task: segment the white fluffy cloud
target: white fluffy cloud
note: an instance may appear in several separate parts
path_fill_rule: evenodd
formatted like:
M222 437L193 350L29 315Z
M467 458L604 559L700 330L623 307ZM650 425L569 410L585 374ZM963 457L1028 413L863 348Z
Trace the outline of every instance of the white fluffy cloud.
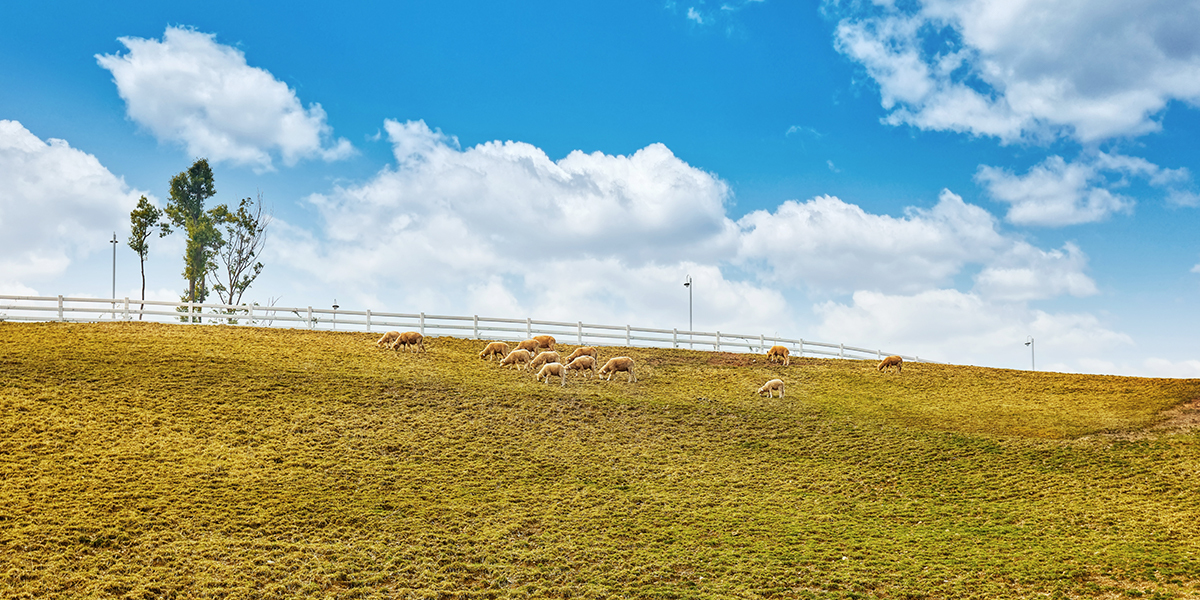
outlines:
M728 280L715 265L737 249L737 226L724 214L729 187L715 176L682 162L661 144L653 144L627 156L574 152L555 162L534 146L516 142L490 142L462 150L455 140L419 122L386 121L385 129L397 162L366 182L309 198L322 217L323 229L318 234L284 226L277 233L279 259L363 298L378 298L389 306L444 306L486 314L539 314L548 318L593 319L686 325L686 303L681 282L688 271L705 288L696 305L709 327L735 328L776 321L787 312L781 295L754 283Z
M897 9L893 3L878 4L867 12L841 19L836 32L837 49L862 65L879 85L890 124L906 123L924 129L964 132L1000 138L1004 142L1062 134L1085 143L1155 131L1161 126L1156 119L1171 100L1200 105L1200 40L1194 33L1200 26L1200 5L1188 0L1111 0L1080 2L1073 0L921 0L910 10Z
M967 204L959 196L944 190L936 206L929 210L909 208L903 218L870 214L859 207L829 196L821 196L805 202L786 201L773 212L755 210L737 222L742 231L738 256L742 262L763 262L777 282L842 291L865 289L912 292L945 283L967 264L985 261L1012 243L997 231L995 219L982 208Z
M272 153L278 152L285 164L292 165L304 158L337 160L355 152L347 139L332 140L332 130L319 103L303 107L295 92L264 69L249 66L242 51L216 42L214 35L179 27L167 27L162 40L120 37L128 53L96 56L98 63L111 72L130 118L161 140L182 143L190 155L247 165L266 171L273 167Z
M988 264L975 278L976 285L975 289L982 297L995 301L1010 301L1017 302L1051 298L1062 295L1069 295L1078 297L1094 295L1098 292L1094 281L1084 273L1087 261L1085 254L1074 244L1068 243L1060 250L1044 251L1023 242L1017 242L1006 252Z
M36 292L33 286L62 274L74 260L110 246L109 241L115 231L121 244L125 243L129 214L144 192L131 189L122 178L113 175L92 155L71 147L66 141L53 138L43 141L16 121L0 120L0 289L7 293L30 294Z
M1059 362L1079 365L1079 357L1105 356L1106 352L1134 345L1130 336L1109 329L1094 316L1086 313L1050 313L1029 308L1026 304L990 300L974 293L966 293L951 289L937 289L909 295L893 295L864 291L856 292L851 303L826 302L817 308L822 320L817 330L822 339L856 339L871 340L886 351L898 351L960 364L1000 365L1023 366L1029 352L1023 345L1029 335L1033 336L1043 360L1059 357Z
M931 209L909 208L902 217L870 214L857 206L829 196L783 203L775 211L755 211L735 223L727 216L728 186L714 175L688 165L658 143L626 156L574 152L556 162L535 146L514 142L490 142L461 150L456 140L417 121L387 121L384 128L397 161L369 180L309 198L320 216L321 230L309 231L277 221L271 259L304 273L298 285L318 285L363 305L394 309L424 307L475 314L539 316L552 319L644 324L667 327L686 325L685 274L694 277L697 327L744 333L792 330L800 326L782 291L804 289L820 297L863 289L892 294L917 294L949 284L969 265L982 265L975 291L980 301L997 303L1096 293L1082 251L1073 245L1045 252L1000 231L995 217L946 190Z
M1006 218L1011 222L1022 225L1060 226L1101 221L1113 214L1132 212L1135 201L1108 189L1127 185L1129 178L1143 179L1155 186L1170 186L1190 182L1190 175L1186 169L1164 169L1141 158L1102 153L1069 163L1058 156L1052 156L1032 168L1024 175L1018 175L1008 170L984 165L977 171L975 178L992 198L1011 205ZM1186 193L1175 189L1171 193Z

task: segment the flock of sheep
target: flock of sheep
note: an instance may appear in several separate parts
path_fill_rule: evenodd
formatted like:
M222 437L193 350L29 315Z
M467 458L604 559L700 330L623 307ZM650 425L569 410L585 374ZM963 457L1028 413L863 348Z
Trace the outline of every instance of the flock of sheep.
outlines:
M493 356L500 359L499 366L511 366L529 371L536 370L536 380L548 383L552 376L560 378L560 386L565 386L566 378L570 371L579 371L585 378L589 370L595 378L607 377L610 381L614 373L627 372L630 384L637 381L633 359L625 356L610 358L600 369L596 369L598 355L595 347L585 346L579 347L564 360L555 349L556 339L549 335L539 335L518 343L516 349L510 349L509 343L498 341L490 342L479 355L480 359L491 360ZM425 351L422 333L389 331L376 342L376 346L398 350L403 347L414 352ZM769 349L766 356L768 362L781 362L784 367L790 365L790 352L785 346L777 345ZM785 385L781 379L770 379L756 393L774 398L774 392L778 390L780 399L784 397ZM899 356L889 356L880 362L877 368L880 372L895 366L898 373L902 372L903 359Z

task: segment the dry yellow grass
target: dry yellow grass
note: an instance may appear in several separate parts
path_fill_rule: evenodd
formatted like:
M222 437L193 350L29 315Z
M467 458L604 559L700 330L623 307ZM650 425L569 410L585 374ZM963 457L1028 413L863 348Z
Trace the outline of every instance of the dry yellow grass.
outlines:
M1200 397L1200 381L1065 375L937 365L907 365L903 376L880 374L868 362L801 359L784 368L754 356L671 350L601 349L602 358L624 353L638 360L638 384L571 379L565 389L478 359L482 342L435 337L424 355L378 350L369 334L145 324L0 324L0 596L8 598L169 597L509 598L522 597L806 598L1200 596L1200 441L1195 432L1142 435L1170 410ZM788 383L787 399L756 397L757 386L778 375Z

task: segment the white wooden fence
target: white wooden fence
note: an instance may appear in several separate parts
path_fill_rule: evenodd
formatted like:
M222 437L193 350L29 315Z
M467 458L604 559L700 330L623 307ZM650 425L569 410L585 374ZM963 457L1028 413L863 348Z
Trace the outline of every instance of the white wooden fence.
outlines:
M155 322L191 323L377 332L392 330L415 330L425 335L433 334L478 339L528 339L534 335L549 334L564 342L582 345L632 346L710 349L717 351L763 353L772 345L787 345L794 356L820 356L851 359L880 359L893 353L835 343L726 332L709 332L610 325L472 316L454 316L419 313L414 314L315 308L168 302L147 300L22 296L0 295L0 321L44 321L83 322L148 320ZM907 362L931 362L915 356L900 355Z

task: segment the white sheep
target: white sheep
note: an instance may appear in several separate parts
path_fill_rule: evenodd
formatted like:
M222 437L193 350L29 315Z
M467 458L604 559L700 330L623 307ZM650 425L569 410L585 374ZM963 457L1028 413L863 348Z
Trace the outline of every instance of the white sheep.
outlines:
M608 361L598 372L598 377L608 376L606 379L610 381L613 373L623 371L627 372L629 376L628 382L636 382L637 378L634 369L634 360L628 357L614 357Z
M560 362L560 357L558 352L554 351L542 351L525 367L529 370L535 370L545 364Z
M400 335L400 331L389 331L382 336L375 344L379 347L390 347Z
M583 346L578 348L570 355L565 359L568 364L575 359L581 356L590 356L594 358L598 357L596 350L594 347Z
M768 350L766 358L768 362L772 362L776 360L781 360L784 366L788 366L790 363L790 353L787 347L780 345L775 345Z
M898 373L902 373L903 358L897 355L893 355L887 357L880 362L876 370L882 371L894 366Z
M568 371L574 370L578 370L586 377L587 375L585 371L590 370L593 377L597 376L596 372L595 359L594 357L586 355L581 355L568 362L566 366Z
M538 335L540 336L535 336L531 339L537 340L539 344L539 348L545 348L552 351L555 350L556 341L554 337L549 335Z
M527 363L532 359L532 355L528 350L522 349L516 349L511 352L500 362L500 366L504 366L515 365L519 367Z
M560 385L565 387L566 376L567 372L565 368L561 363L554 362L543 365L537 375L537 380L545 379L544 383L548 383L550 376L560 376Z
M537 352L541 345L539 341L535 339L530 339L519 342L515 349L522 350L527 350L532 354Z
M757 394L761 395L765 392L769 397L773 397L773 391L778 390L780 394L780 398L784 397L785 386L783 381L779 379L772 379L764 384L758 391Z
M398 350L402 345L406 348L412 348L412 351L425 351L423 340L423 335L418 332L411 331L402 333L399 336L393 343L391 347L394 350Z
M490 361L493 355L497 356L502 360L509 352L509 345L504 342L496 341L488 344L485 348L478 356L482 359L486 359Z

